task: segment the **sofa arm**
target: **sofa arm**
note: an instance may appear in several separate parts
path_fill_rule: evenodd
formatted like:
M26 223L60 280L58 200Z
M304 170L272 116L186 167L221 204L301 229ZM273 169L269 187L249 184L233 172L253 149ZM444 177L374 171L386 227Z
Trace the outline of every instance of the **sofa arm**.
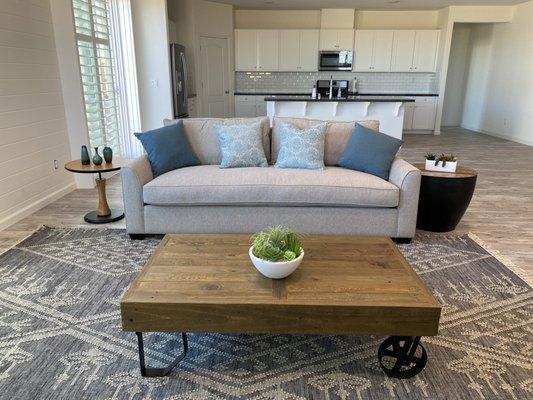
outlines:
M143 185L153 180L153 174L150 164L146 155L138 158L128 165L121 169L123 194L127 232L130 234L141 234L145 232L144 219Z
M419 196L420 189L421 175L420 170L410 164L401 158L395 158L391 167L389 178L389 182L400 188L400 194L398 210L397 231L396 238L411 238L415 236Z

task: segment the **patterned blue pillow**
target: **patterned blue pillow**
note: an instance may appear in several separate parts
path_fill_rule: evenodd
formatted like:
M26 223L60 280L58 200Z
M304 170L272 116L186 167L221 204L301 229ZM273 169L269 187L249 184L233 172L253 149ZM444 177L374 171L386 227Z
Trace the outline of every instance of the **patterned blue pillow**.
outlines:
M214 126L214 128L219 140L222 156L220 168L247 167L267 167L268 163L263 149L261 122L251 124L233 125L224 125L219 123Z
M280 122L279 136L280 144L280 148L279 153L275 167L280 168L317 169L324 169L324 147L326 128L326 124L324 123L312 126L305 129L300 129L288 123Z

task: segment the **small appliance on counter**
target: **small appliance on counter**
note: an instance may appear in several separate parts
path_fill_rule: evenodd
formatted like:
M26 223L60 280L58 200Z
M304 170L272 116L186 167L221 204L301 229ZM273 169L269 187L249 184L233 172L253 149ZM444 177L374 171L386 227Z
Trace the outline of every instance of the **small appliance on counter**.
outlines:
M319 51L319 71L352 71L353 52L351 51Z
M322 97L334 98L339 97L345 97L348 95L349 81L347 80L317 80L316 87L317 93ZM330 86L332 90L331 97L330 94Z

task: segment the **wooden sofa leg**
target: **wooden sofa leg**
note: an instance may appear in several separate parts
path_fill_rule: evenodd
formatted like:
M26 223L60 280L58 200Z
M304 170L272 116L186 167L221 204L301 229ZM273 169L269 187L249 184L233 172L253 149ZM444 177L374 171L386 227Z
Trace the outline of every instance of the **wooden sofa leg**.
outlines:
M412 238L391 238L395 243L400 244L410 244L412 242Z
M130 239L133 240L143 240L145 237L145 235L143 234L129 234Z

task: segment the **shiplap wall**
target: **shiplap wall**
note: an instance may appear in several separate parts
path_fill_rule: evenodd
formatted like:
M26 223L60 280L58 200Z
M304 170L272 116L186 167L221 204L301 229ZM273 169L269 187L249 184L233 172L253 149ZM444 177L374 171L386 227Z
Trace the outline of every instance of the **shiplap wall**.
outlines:
M64 170L63 166L70 158L70 152L62 96L58 65L49 0L0 0L0 204L0 229L4 228L66 193L74 188L72 175ZM59 169L54 170L54 160L58 160Z

